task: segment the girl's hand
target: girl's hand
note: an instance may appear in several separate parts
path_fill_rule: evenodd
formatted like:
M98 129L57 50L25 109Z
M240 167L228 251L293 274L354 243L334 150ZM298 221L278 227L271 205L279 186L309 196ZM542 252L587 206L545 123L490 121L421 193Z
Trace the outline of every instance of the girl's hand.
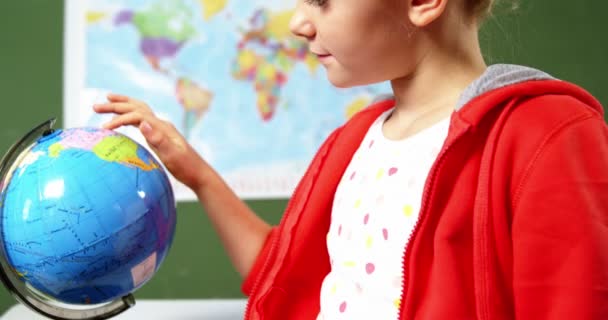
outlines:
M203 184L205 168L209 168L207 164L197 153L172 124L157 117L146 103L123 95L109 94L107 98L109 103L97 104L92 107L96 113L113 113L117 115L102 127L109 129L114 129L122 126L131 125L139 128L149 145L174 177L195 191Z

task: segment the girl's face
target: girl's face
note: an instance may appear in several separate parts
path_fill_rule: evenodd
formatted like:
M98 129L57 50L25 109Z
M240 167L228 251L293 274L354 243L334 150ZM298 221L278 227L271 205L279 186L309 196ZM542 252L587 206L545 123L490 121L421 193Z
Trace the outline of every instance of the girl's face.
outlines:
M329 81L337 87L348 87L395 79L408 76L421 58L416 31L409 23L405 1L401 0L299 0L290 23L291 30L295 35L305 38L309 43L309 50L317 55L320 61L326 67Z

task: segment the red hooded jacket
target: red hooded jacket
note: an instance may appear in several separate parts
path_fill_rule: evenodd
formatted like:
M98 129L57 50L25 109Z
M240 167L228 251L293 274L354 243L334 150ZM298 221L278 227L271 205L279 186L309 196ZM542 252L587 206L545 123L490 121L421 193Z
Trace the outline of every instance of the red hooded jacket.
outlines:
M530 80L491 90L474 97L452 115L447 139L427 178L418 222L405 250L403 290L400 319L500 320L507 319L536 320L608 319L608 131L599 102L581 88L559 80ZM250 296L245 319L315 319L319 311L321 283L330 270L326 241L334 193L344 171L372 122L395 103L389 100L373 105L360 112L330 135L319 150L291 198L280 225L274 228L243 285L243 292Z

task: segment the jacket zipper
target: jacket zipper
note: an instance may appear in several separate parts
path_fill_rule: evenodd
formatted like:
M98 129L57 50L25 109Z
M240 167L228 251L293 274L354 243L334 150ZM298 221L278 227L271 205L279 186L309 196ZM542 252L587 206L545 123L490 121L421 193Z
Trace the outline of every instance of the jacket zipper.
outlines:
M433 189L433 187L437 173L443 164L444 160L451 149L458 139L464 132L464 130L455 137L454 141L447 146L439 156L432 168L429 175L429 178L425 187L422 200L420 212L413 231L410 233L404 252L401 269L402 275L403 273L401 288L401 293L398 318L400 320L406 320L404 313L405 299L407 294L406 285L409 284L406 267L408 265L411 258L410 249L412 242L419 230L421 222L426 217L428 209L428 200Z

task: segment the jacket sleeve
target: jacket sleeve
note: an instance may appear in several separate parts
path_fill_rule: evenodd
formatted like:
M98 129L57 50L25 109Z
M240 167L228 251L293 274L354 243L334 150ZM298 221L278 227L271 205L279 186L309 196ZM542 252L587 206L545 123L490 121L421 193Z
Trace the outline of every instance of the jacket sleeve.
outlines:
M608 319L608 128L601 116L597 115L574 119L557 129L547 137L529 166L526 176L513 196L512 240L513 244L513 290L516 319L537 320Z

